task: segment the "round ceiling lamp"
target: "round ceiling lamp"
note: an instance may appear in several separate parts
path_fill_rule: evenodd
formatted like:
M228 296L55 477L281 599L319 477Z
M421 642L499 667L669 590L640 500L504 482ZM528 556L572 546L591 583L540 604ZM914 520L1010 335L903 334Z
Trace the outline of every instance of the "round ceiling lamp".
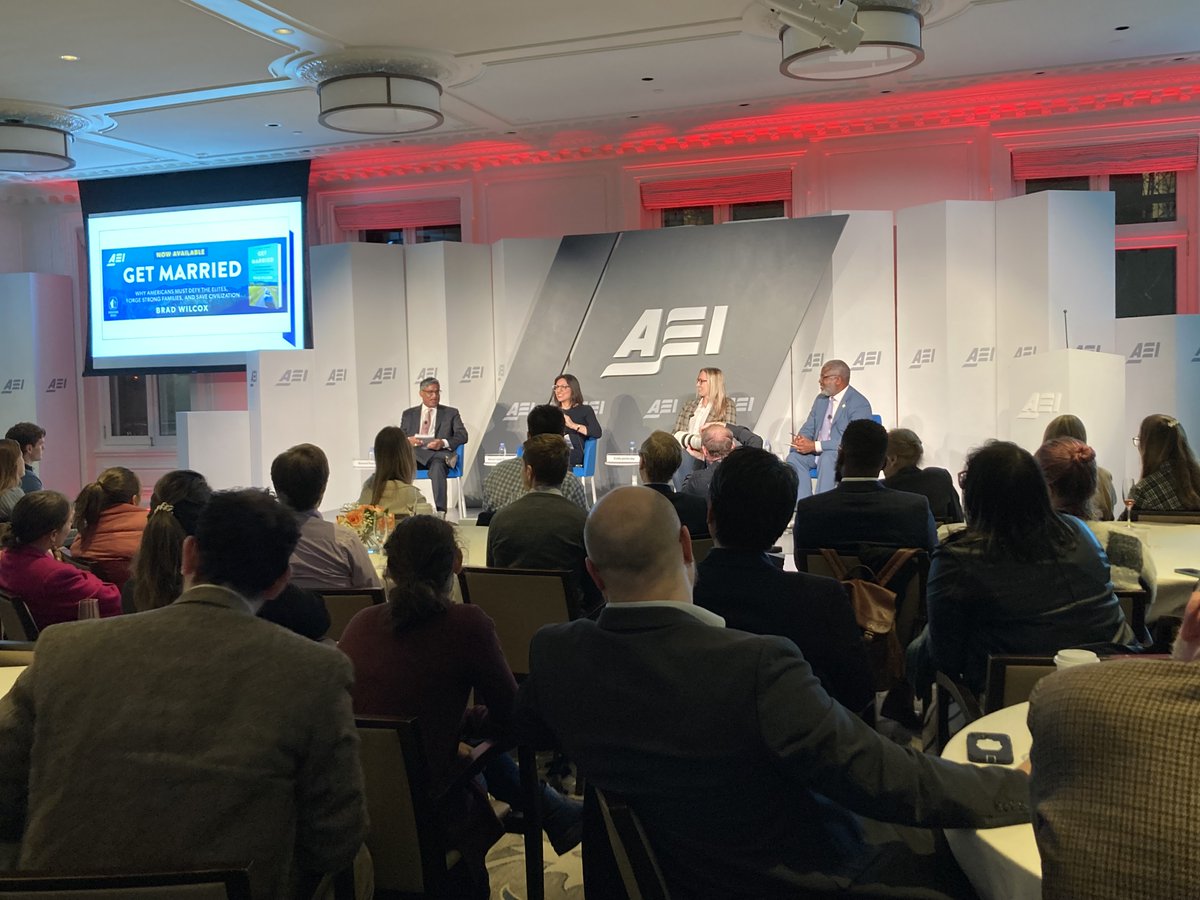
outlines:
M318 121L326 127L340 131L365 134L392 134L420 132L436 128L445 121L440 106L442 88L436 81L413 75L379 72L337 76L322 82L318 86L320 110Z
M68 153L69 135L63 131L54 128L17 121L0 121L0 172L41 173L68 170L76 164Z
M894 73L914 66L925 57L921 42L923 21L919 13L912 9L882 6L874 7L861 2L854 20L864 33L856 49L847 53L830 46L820 38L798 28L786 26L780 32L783 56L780 68L781 74L801 80L830 81L860 79Z

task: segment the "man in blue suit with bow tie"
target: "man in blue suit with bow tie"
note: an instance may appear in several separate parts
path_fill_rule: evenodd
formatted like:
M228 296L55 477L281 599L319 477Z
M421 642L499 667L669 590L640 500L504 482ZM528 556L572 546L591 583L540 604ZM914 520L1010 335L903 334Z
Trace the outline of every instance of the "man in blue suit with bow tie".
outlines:
M810 414L793 438L787 461L799 474L798 500L814 493L809 472L815 466L818 471L816 494L835 487L835 469L837 453L844 430L851 421L870 418L872 414L870 402L859 392L850 386L850 368L843 360L833 359L823 364L819 379L821 392L814 401Z

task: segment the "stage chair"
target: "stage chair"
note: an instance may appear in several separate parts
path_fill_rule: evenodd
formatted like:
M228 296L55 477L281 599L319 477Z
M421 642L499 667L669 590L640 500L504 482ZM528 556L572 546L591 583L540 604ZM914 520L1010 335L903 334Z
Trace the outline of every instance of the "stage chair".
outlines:
M465 493L463 489L464 465L464 444L455 448L456 460L455 466L447 470L447 491L450 491L450 481L457 479L458 483L456 490L460 520L466 518ZM418 468L415 473L415 480L428 480L429 476L428 470Z
M412 895L449 898L455 894L451 873L463 860L460 850L447 846L436 810L437 801L447 790L456 789L479 773L498 748L486 741L474 749L470 762L439 795L433 792L417 721L409 718L360 717L356 719L370 828L366 841L373 860L376 891L397 891Z
M641 821L625 799L617 794L593 788L619 872L629 900L669 900L670 895L661 870Z
M590 492L593 506L597 501L597 493L595 485L595 479L599 438L587 438L584 443L584 456L582 465L573 467L572 472L586 487L590 487Z
M458 576L464 603L480 606L494 622L502 650L515 677L520 678L529 673L529 646L535 632L544 625L570 621L567 599L570 589L571 572L564 570L509 569L478 567L464 567Z
M38 636L39 631L24 601L6 592L0 591L0 626L3 630L5 639L16 641L35 642Z
M383 603L385 599L384 590L380 588L359 588L355 589L314 589L321 597L330 616L330 626L325 635L326 639L338 640L352 617L360 611L372 605Z
M8 873L0 876L0 897L12 900L125 900L135 897L139 900L251 900L250 885L246 868L152 873L89 875L59 875Z
M1036 682L1056 670L1053 656L1043 656L989 655L987 682L982 712L989 713L1027 701Z

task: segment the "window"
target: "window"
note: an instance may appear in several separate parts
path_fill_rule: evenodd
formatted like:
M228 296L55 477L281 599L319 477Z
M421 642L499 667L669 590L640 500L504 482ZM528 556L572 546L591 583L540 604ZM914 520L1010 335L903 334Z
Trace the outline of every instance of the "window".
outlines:
M1117 250L1115 262L1115 284L1116 318L1124 318L1175 314L1176 310L1177 282L1177 248L1172 246Z
M413 244L440 241L462 242L461 224L446 224L448 225L418 226L396 229L370 229L360 232L362 242L389 244Z
M662 210L661 227L670 227L686 225L705 225L761 219L782 218L788 216L787 201L780 200L699 206L691 206Z
M186 375L133 375L110 376L105 382L108 401L102 405L107 412L102 427L104 443L108 445L135 446L157 446L174 444L177 431L176 418L177 412L190 411L190 378Z
M787 169L671 180L647 181L640 184L641 203L646 216L643 221L646 226L674 227L688 225L707 225L749 220L787 217L790 213L790 201L792 193L792 174Z

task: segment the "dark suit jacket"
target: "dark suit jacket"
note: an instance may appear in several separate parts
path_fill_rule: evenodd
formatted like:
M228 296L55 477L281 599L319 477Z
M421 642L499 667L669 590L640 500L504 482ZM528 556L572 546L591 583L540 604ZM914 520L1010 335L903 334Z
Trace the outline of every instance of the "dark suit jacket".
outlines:
M532 491L495 512L488 528L487 547L487 563L489 567L569 570L573 573L576 590L568 600L573 619L601 603L603 599L584 566L586 554L583 536L587 513L558 493Z
M693 470L685 479L681 488L681 493L699 497L707 501L710 486L716 467L721 461L717 460L708 463L705 468Z
M459 446L468 442L468 434L457 409L439 404L436 408L437 414L434 430L434 438L447 440L449 450L455 450ZM409 438L419 433L423 404L404 410L401 416L401 427Z
M793 528L794 548L827 548L853 550L857 545L865 543L932 550L937 543L936 528L926 497L890 489L875 481L865 482L842 482L835 490L801 499L798 503Z
M931 467L921 469L915 466L910 466L899 471L890 477L882 480L884 486L896 490L923 495L927 498L932 513L936 519L952 522L962 522L964 518L960 501L949 472L943 468Z
M874 699L873 679L859 628L842 584L833 579L800 572L785 572L776 568L763 552L714 548L697 567L697 581L692 595L695 603L722 616L729 627L753 633L783 636L795 642L828 693L853 712L859 712Z
M657 491L665 496L675 509L681 523L687 527L691 537L709 538L707 521L707 499L691 494L686 494L675 491L673 485L660 483L648 483L643 486Z
M517 732L533 744L556 739L592 785L627 796L649 832L672 895L691 898L800 897L806 889L844 887L878 859L852 811L884 821L942 827L996 825L1029 821L1027 778L1014 770L953 764L890 742L829 698L792 641L706 625L683 608L631 607L607 605L597 618L541 628L530 645L531 673L518 692ZM877 867L870 874L875 881L887 876Z

